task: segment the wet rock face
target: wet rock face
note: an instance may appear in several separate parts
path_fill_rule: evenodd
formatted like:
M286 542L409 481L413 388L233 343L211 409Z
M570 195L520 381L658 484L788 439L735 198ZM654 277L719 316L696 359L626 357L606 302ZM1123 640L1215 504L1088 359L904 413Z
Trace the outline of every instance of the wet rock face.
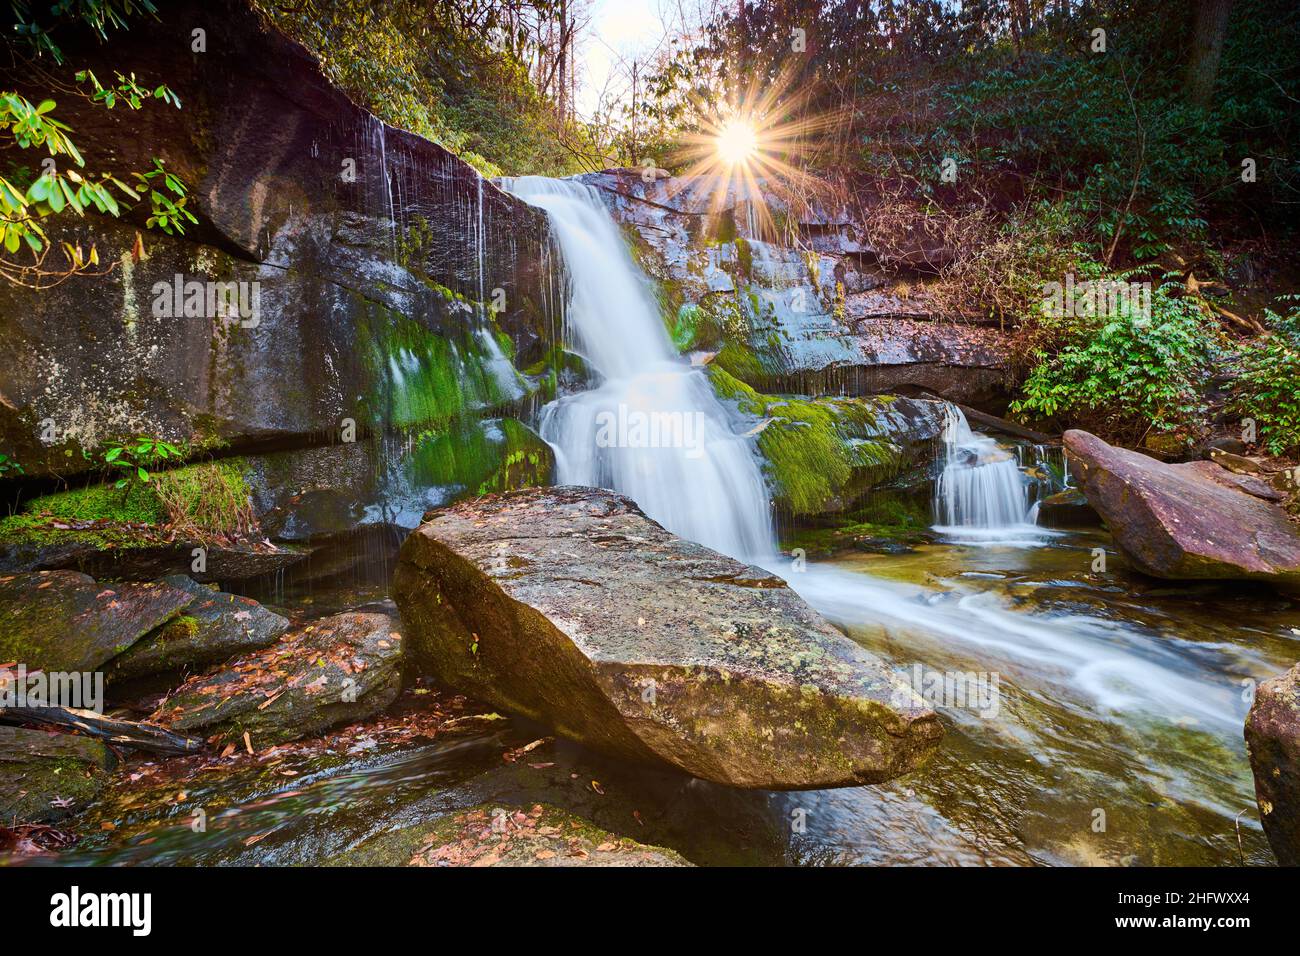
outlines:
M360 429L408 425L510 404L530 391L512 365L535 361L551 329L544 273L547 241L545 214L502 192L440 146L379 122L330 86L306 51L263 23L242 0L169 4L156 21L145 17L106 46L67 40L68 70L91 68L101 77L130 71L173 86L185 108L152 105L129 115L61 97L57 117L74 129L90 168L148 169L155 154L186 182L200 221L179 238L143 231L147 258L130 256L140 222L58 216L49 223L50 239L94 246L113 271L100 278L77 278L41 293L8 285L0 289L0 344L13 359L0 383L0 446L22 463L28 475L90 467L74 449L126 434L155 434L199 446L328 442L352 419ZM177 281L238 283L257 314L229 317L158 310ZM456 387L421 403L449 368L463 369ZM206 30L208 54L189 52L194 29ZM503 290L505 311L491 315L480 306Z
M252 599L217 591L196 583L187 576L167 577L162 583L190 594L192 599L179 616L135 644L112 661L107 675L110 680L122 681L181 668L219 663L237 654L263 648L275 642L289 627L288 619L268 610Z
M1300 588L1300 528L1288 520L1285 512L1269 498L1254 496L1244 478L1205 461L1168 465L1136 452L1115 447L1086 432L1071 429L1064 434L1065 449L1078 468L1079 486L1102 518L1120 548L1139 570L1157 577L1172 579L1256 579L1289 589Z
M365 719L391 704L400 691L403 638L396 616L381 611L347 612L320 619L289 634L267 649L233 661L223 669L187 681L164 701L151 719L180 731L198 733L238 742L246 732L255 748L306 737L337 724Z
M847 211L815 207L796 213L769 191L766 197L774 222L799 237L805 249L787 248L789 241L761 233L745 186L735 184L717 201L713 181L688 177L644 179L638 170L613 170L580 177L599 191L614 215L636 238L641 265L681 302L720 312L733 340L719 357L729 371L762 391L863 394L921 389L967 404L999 404L1008 382L1007 341L996 329L938 320L912 292L890 278ZM708 335L691 347L716 348Z
M790 789L848 786L884 781L918 766L943 733L936 717L876 659L827 624L777 577L676 537L645 517L631 500L614 492L564 486L488 497L437 512L402 545L394 593L407 626L414 660L441 684L552 726L561 734L622 758L671 766L702 778L739 787Z
M90 576L70 571L45 572L0 576L0 658L47 671L95 671L150 632L172 619L194 599L189 592L161 583L97 584Z
M116 761L111 750L101 741L86 737L4 726L0 727L0 817L6 823L42 823L55 821L82 810L103 788Z
M1285 674L1260 684L1246 722L1244 731L1254 778L1261 823L1279 864L1286 866L1300 866L1300 664Z

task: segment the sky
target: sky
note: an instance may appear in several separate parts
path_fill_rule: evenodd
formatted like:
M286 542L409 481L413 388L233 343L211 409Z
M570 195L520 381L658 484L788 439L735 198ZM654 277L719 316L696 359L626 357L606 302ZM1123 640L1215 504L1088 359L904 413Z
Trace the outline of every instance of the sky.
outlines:
M659 45L669 28L668 23L675 19L675 0L589 0L588 11L590 22L580 38L580 55L584 70L578 75L581 86L577 96L577 107L580 114L588 118L596 107L599 94L617 65L620 54L626 60L648 56ZM622 89L622 84L610 88Z

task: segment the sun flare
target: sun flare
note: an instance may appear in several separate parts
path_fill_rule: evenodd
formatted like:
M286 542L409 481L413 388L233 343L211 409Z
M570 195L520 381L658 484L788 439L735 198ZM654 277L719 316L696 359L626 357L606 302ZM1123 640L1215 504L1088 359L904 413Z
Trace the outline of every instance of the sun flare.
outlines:
M701 110L705 115L696 131L684 136L673 158L686 167L684 181L706 181L712 196L710 207L716 212L725 202L740 200L747 205L752 223L748 238L775 238L778 231L767 202L770 196L808 200L826 191L826 184L807 171L807 158L820 150L842 119L838 111L809 111L802 91L795 88L796 70L788 66L773 80L761 85L756 79L715 106Z
M758 148L758 137L752 122L743 118L734 118L725 124L717 134L716 146L719 158L728 166L742 165L748 163L754 156Z

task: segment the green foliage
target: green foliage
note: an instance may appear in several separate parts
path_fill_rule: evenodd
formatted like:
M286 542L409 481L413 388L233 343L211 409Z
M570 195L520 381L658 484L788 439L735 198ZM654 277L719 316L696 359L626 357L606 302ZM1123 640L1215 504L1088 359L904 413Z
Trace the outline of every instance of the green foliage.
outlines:
M492 44L493 31L502 26L491 4L478 24L457 14L454 4L424 4L406 0L360 5L337 0L308 0L293 5L261 4L268 17L316 54L329 78L384 121L442 144L487 176L536 174L565 175L582 170L572 151L561 145L561 138L582 139L582 130L559 122L550 103L537 92L520 57L511 44Z
M128 19L142 15L156 15L157 9L150 0L56 0L44 3L35 3L30 0L11 0L12 37L38 55L49 55L58 63L63 63L63 55L51 32L60 26L76 23L83 24L95 32L102 41L107 41L110 30L127 29Z
M897 466L897 449L876 435L876 405L873 399L806 398L763 395L713 363L707 370L718 397L735 402L742 412L764 419L756 441L780 503L794 515L816 514L824 510L829 502L848 491L855 473L864 472L877 480L893 473Z
M0 176L0 246L12 257L25 245L31 264L0 259L0 277L13 283L41 287L96 266L99 260L93 245L88 252L70 243L61 244L68 268L61 272L43 269L49 242L39 221L70 208L82 217L89 208L115 217L120 215L119 196L136 203L142 198L137 190L111 172L84 173L85 160L69 135L69 127L51 115L57 104L52 98L35 104L14 91L0 91L0 132L18 148L43 150L47 155L39 175L22 185ZM11 3L14 20L11 41L62 63L62 53L50 32L62 22L82 22L106 39L108 30L124 28L128 15L155 11L151 3L128 0L64 0L50 5L44 16L36 16L30 2ZM146 225L183 233L183 221L197 222L185 207L185 186L155 159L153 171L134 175L149 196L152 212ZM164 84L149 88L142 86L134 73L115 72L115 81L106 87L93 72L84 69L75 74L76 82L90 86L86 98L110 110L120 104L139 111L147 100L157 100L180 108L179 97ZM153 181L160 178L163 190L154 188ZM57 159L66 159L71 165L58 164Z
M181 450L173 444L152 436L141 436L131 439L110 441L102 454L102 462L106 470L122 470L126 473L114 483L114 488L127 489L136 482L147 484L151 481L151 470L170 460L180 461L182 454Z
M188 190L182 180L166 170L162 162L155 158L153 168L147 172L134 174L139 181L143 191L147 192L150 202L151 214L147 220L147 227L158 228L169 235L184 234L184 222L197 223L197 219L186 207Z
M23 474L24 470L18 461L6 454L0 452L0 478L12 477L16 477Z
M1168 433L1205 417L1200 391L1211 356L1216 331L1193 300L1177 297L1179 286L1168 281L1152 290L1149 317L1136 313L1131 302L1121 300L1113 312L1105 308L1090 316L1076 304L1073 317L1045 315L1041 321L1051 343L1038 350L1037 361L1024 386L1024 399L1012 404L1012 412L1031 417L1060 417L1112 439L1135 443L1150 430ZM1111 277L1127 283L1128 276Z
M1260 441L1271 454L1281 455L1300 449L1300 306L1292 305L1284 315L1270 309L1265 311L1266 321L1271 328L1269 334L1239 347L1240 374L1233 386L1233 411L1256 420ZM1288 300L1300 299L1296 296L1286 296Z

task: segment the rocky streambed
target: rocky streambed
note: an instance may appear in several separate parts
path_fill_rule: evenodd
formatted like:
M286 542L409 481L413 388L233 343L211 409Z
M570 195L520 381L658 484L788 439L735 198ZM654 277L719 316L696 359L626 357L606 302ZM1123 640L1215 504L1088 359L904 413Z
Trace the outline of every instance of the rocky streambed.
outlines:
M787 575L852 641L831 630L776 578L671 537L615 494L559 489L485 499L439 513L408 545L398 570L398 605L325 587L279 614L208 590L170 620L229 605L259 627L261 650L234 649L222 662L192 665L189 681L124 682L131 715L204 738L202 752L170 757L83 737L6 727L4 761L23 782L21 803L7 787L5 813L54 825L12 829L10 862L223 863L366 865L630 865L832 863L1268 864L1274 857L1261 827L1242 727L1250 707L1242 685L1282 672L1300 648L1300 609L1262 584L1162 585L1135 569L1101 529L1067 532L1035 548L930 543L891 553L858 552ZM925 700L925 672L998 675L998 702L932 698L944 739ZM1250 748L1273 740L1275 766L1295 766L1276 727L1294 684L1264 686ZM1287 821L1288 772L1266 773L1262 799ZM847 705L861 710L838 731L825 729ZM1109 557L1106 572L1093 571L1097 548ZM147 649L161 635L148 632L134 643Z

